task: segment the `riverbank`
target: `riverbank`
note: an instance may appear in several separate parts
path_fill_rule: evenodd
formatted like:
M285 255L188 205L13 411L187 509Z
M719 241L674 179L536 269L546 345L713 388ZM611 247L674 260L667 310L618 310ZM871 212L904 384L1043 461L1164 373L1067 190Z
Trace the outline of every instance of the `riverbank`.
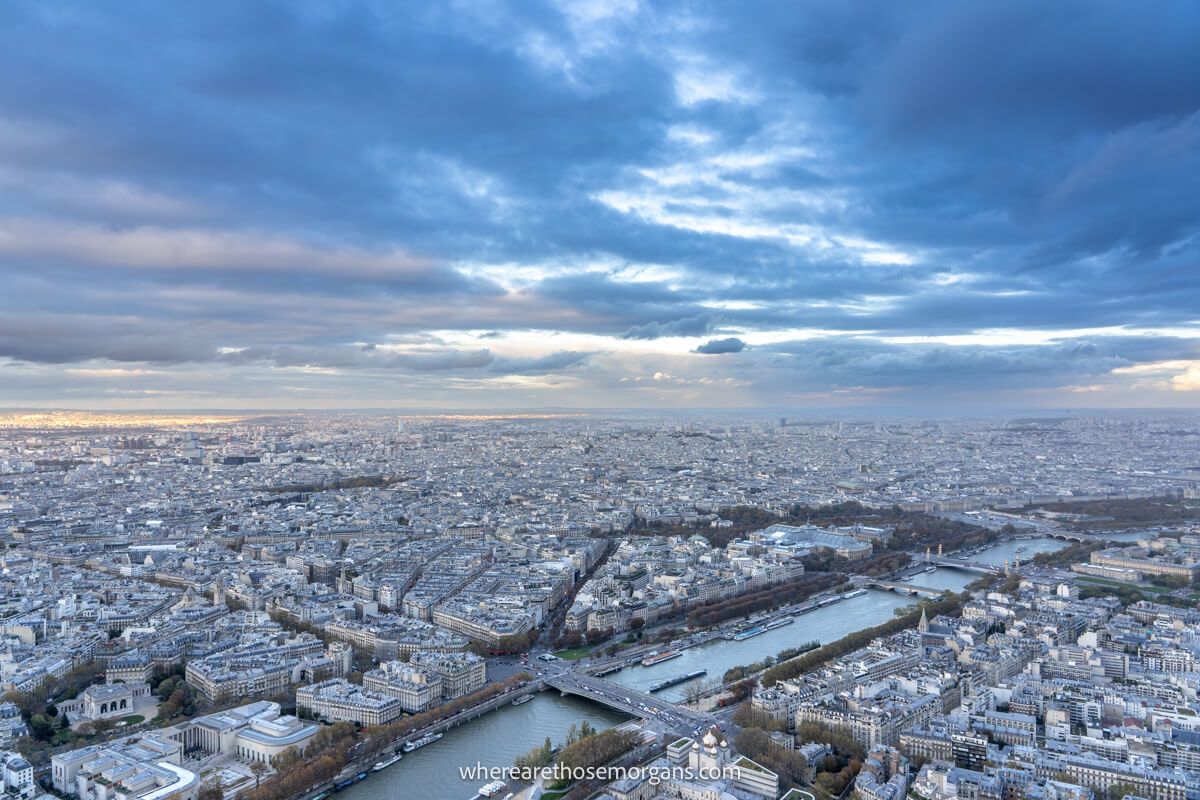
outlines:
M443 738L405 756L404 760L340 792L337 800L384 800L412 796L413 787L419 787L422 798L471 798L484 781L461 780L458 770L478 764L490 767L506 767L548 737L559 742L570 726L585 720L599 730L624 722L629 718L580 698L563 696L554 690L533 694L534 700L515 707L507 701L448 730ZM825 646L856 632L896 620L893 611L912 604L912 598L881 591L872 591L796 616L794 622L741 641L725 640L724 633L749 624L742 619L701 635L677 637L683 655L650 667L632 666L606 676L607 680L641 690L670 676L707 668L709 675L720 679L729 668L752 663L815 639ZM1026 547L1022 554L1061 548L1066 542L1026 540L1000 542L976 554L973 559L998 564L1015 554L1016 547ZM920 577L934 579L950 591L958 591L977 577L957 570L941 569ZM676 702L686 699L688 684L663 689L657 696ZM627 651L619 661L638 659L653 649L668 649L671 644L655 644ZM357 763L367 770L377 758L364 756ZM786 610L776 610L765 616L783 615ZM310 798L318 787L300 797ZM587 661L589 667L604 663Z
M338 800L393 800L411 797L438 799L471 798L486 780L461 779L459 769L468 770L475 766L508 768L533 747L549 738L554 742L563 741L570 727L586 721L596 730L605 730L629 721L628 717L578 697L561 695L558 691L544 691L533 695L533 701L515 707L508 704L447 731L443 738L405 756L401 762L338 794Z

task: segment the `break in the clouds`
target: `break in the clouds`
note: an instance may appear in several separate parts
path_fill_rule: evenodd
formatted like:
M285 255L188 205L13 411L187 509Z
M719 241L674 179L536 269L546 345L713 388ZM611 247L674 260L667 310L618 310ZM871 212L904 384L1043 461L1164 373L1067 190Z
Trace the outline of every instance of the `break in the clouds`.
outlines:
M499 3L217 2L198 4L4 3L0 13L0 405L115 406L903 406L1196 405L1200 377L1200 12L1192 2L949 3L623 2Z

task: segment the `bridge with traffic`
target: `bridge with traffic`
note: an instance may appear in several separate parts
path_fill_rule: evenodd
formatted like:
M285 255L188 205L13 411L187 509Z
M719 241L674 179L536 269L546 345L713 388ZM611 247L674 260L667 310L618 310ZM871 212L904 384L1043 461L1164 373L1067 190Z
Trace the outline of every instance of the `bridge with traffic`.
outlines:
M575 695L609 707L632 716L657 719L661 723L673 729L686 729L691 730L703 725L712 724L713 715L698 712L652 695L568 668L556 670L546 670L540 677L545 686L556 689L565 695Z
M946 589L936 589L906 582L872 579L863 583L862 585L902 594L932 598L937 597L945 593Z
M581 697L629 715L655 721L668 728L678 731L693 730L719 721L730 724L721 714L699 712L644 692L614 683L598 676L634 663L641 658L642 653L638 652L595 663L566 665L561 662L538 669L541 686L558 690L563 694ZM997 565L940 555L927 554L925 559L914 563L913 567L896 573L897 577L919 574L922 569L933 566L990 575L1002 574L1006 569ZM938 597L947 591L898 580L873 578L859 584L915 596ZM704 640L705 634L696 634L695 639ZM688 647L703 641L688 641Z
M928 559L925 563L940 567L957 569L982 574L996 575L1003 572L1004 568L997 565L943 556L936 556Z

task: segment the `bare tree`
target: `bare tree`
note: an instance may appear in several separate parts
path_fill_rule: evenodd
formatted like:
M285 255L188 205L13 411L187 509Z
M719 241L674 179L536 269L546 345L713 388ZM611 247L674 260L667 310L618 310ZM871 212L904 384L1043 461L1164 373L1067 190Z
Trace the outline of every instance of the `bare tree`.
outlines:
M263 775L270 770L270 767L265 763L258 761L252 761L249 767L250 771L254 774L256 779L255 786L256 790L259 786Z

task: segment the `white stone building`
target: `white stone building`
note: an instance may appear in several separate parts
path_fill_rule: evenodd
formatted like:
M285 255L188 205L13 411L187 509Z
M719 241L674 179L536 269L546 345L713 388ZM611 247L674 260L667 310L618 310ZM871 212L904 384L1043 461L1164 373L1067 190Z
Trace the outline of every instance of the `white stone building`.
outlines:
M310 713L315 717L331 722L348 721L360 725L384 725L399 719L404 713L403 703L395 697L367 689L340 679L333 679L298 688L296 694L297 709Z
M131 742L90 746L52 756L52 784L58 793L86 800L196 800L201 783L199 775L181 766L183 748L178 742L156 735L148 735Z
M411 655L409 663L439 676L441 680L443 700L455 699L479 690L487 684L486 659L469 652L454 653L416 652Z
M425 711L441 702L443 687L442 678L437 673L398 661L380 663L379 667L363 674L363 689L394 697L400 701L404 710L410 713L417 713Z
M66 713L72 723L97 721L124 717L135 713L136 708L153 704L150 688L147 684L134 684L114 683L93 685L83 690L76 699L59 704L60 712Z
M180 743L186 753L206 755L224 754L234 756L244 761L270 763L282 752L293 748L302 754L319 729L319 725L288 715L281 715L279 704L271 701L260 701L236 708L195 718L163 730L162 735Z
M15 752L2 751L0 755L0 790L4 791L6 797L21 800L26 800L41 794L34 778L34 771L32 765L22 756Z

